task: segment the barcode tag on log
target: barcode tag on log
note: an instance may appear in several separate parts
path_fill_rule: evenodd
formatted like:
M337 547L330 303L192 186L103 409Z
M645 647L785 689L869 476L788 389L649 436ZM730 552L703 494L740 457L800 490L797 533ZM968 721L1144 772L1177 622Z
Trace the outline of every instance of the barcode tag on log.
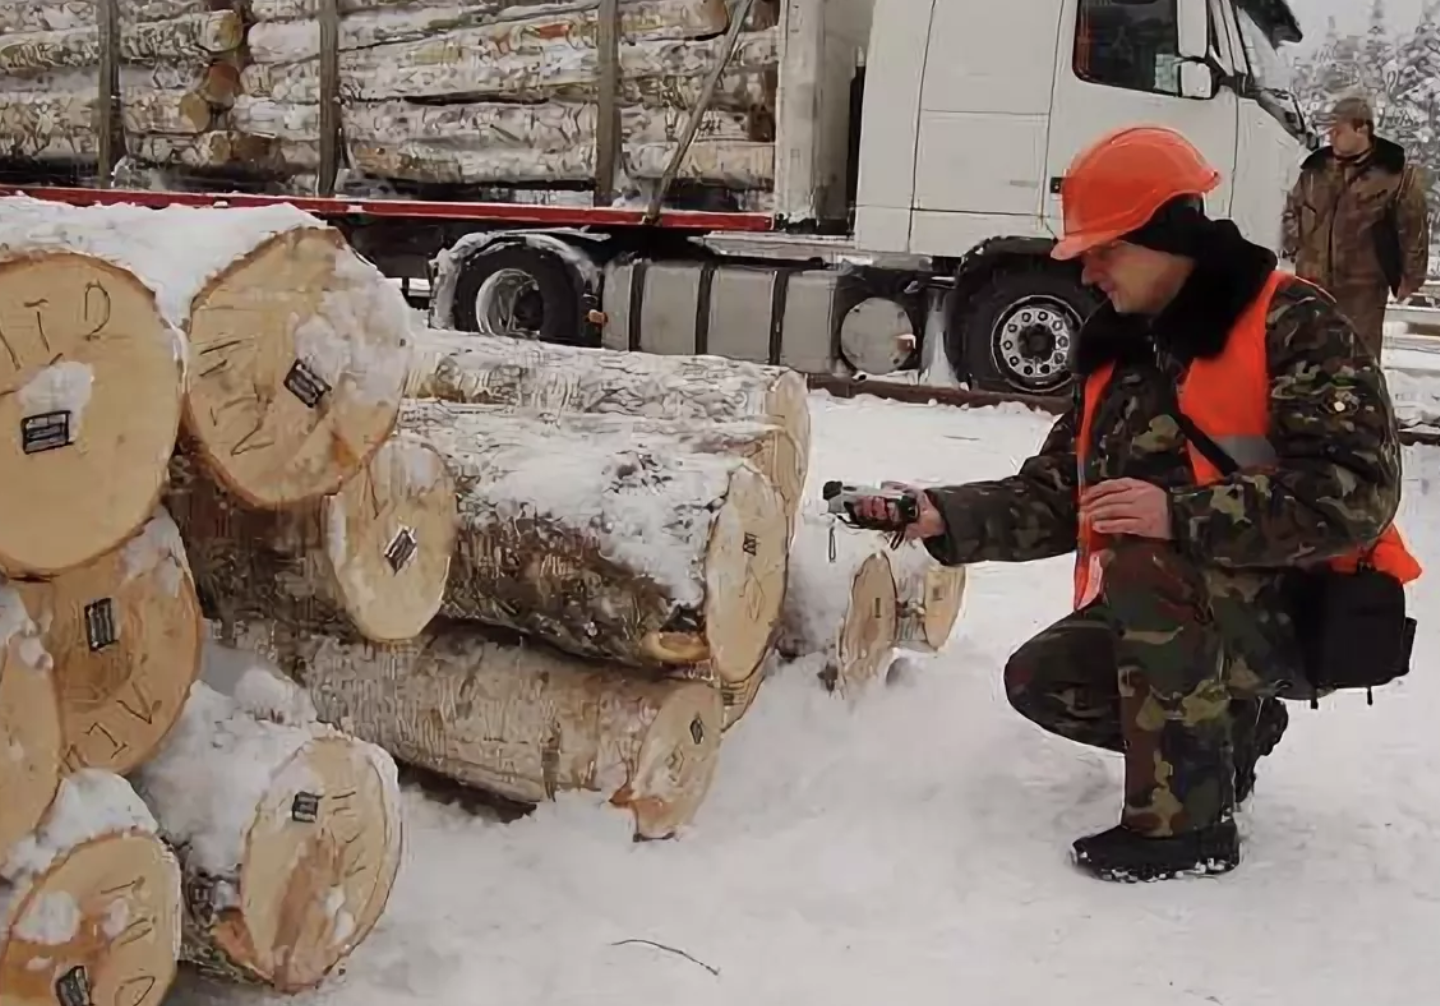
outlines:
M62 974L55 982L54 988L56 1000L60 1006L93 1006L92 993L87 971L83 965L77 965Z
M412 528L402 527L396 534L387 547L384 555L393 572L397 574L410 562L418 549L418 540Z
M318 818L320 806L320 796L305 792L298 792L293 799L291 811L292 820L303 823L314 823Z
M701 744L705 737L705 727L699 715L695 716L690 725L690 733L695 744Z
M71 445L71 413L67 411L56 411L25 417L21 420L22 450L25 455L36 454L65 447Z
M118 638L118 630L115 621L113 599L104 598L86 605L84 609L84 617L87 642L91 652L97 652L117 642Z
M284 380L284 386L298 399L309 408L314 409L331 389L329 385L302 361L297 359L292 365Z

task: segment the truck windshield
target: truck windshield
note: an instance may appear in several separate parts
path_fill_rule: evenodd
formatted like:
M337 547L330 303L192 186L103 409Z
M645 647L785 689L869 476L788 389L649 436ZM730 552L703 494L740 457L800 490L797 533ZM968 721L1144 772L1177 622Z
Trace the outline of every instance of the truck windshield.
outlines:
M1310 133L1294 93L1292 70L1278 52L1276 44L1246 8L1240 7L1237 11L1239 25L1259 103L1285 126L1286 130L1298 139L1309 142Z

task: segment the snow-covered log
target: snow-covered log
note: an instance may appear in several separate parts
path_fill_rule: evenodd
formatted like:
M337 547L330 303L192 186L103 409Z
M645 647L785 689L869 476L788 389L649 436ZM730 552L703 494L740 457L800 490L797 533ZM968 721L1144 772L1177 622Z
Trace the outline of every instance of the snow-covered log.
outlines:
M0 569L13 576L49 576L91 560L129 538L148 517L158 496L179 424L186 375L181 335L160 316L153 293L133 274L98 258L67 252L5 255L10 249L0 248L0 441L0 539Z
M0 809L0 856L39 824L53 801L61 776L63 747L59 700L51 656L45 651L43 640L19 593L10 585L0 582Z
M677 438L638 437L621 428L608 432L571 430L535 416L461 413L437 402L410 402L401 413L401 426L423 436L442 453L460 492L460 532L442 613L538 635L573 653L646 667L707 662L719 679L734 682L751 676L769 649L784 596L789 534L784 504L776 490L748 463L732 456L701 453Z
M807 509L800 517L793 549L791 571L777 651L791 659L820 655L826 658L821 680L829 687L845 692L863 685L875 677L895 643L897 624L897 601L895 581L880 536L844 528L822 513Z
M123 546L49 580L15 583L55 663L65 744L63 762L67 772L89 767L125 774L147 759L171 728L200 669L203 623L194 585L177 529L165 510L158 508L142 530Z
M490 102L426 105L397 100L343 104L341 116L346 138L352 142L375 145L432 144L439 148L485 152L496 147L552 152L594 142L598 118L596 104L553 101L536 104ZM230 120L237 131L296 142L317 142L320 129L319 106L240 96L234 104ZM629 105L620 108L622 135L632 144L672 142L682 136L690 110ZM696 139L740 141L752 139L751 118L744 113L715 111L705 113Z
M472 185L587 181L595 176L594 144L584 144L560 150L536 150L519 147L468 148L439 143L412 142L390 145L351 140L347 144L351 165L368 176L436 185ZM704 139L693 142L681 162L677 178L741 189L766 189L774 184L774 147L771 143ZM625 173L633 179L657 179L663 174L678 143L640 144L625 142L620 153Z
M525 409L526 416L556 427L581 440L597 437L623 441L635 445L676 445L697 453L729 456L747 460L779 493L789 520L793 519L801 503L803 473L795 472L788 434L777 424L758 420L716 421L689 418L671 419L597 412L544 411ZM410 405L413 414L420 415L430 424L452 421L481 431L492 423L503 428L512 406L456 403L442 400Z
M167 502L182 530L208 616L230 626L273 618L290 633L355 630L375 641L403 640L417 635L438 611L443 598L455 541L457 518L455 487L440 456L422 440L401 434L391 437L360 471L331 496L283 510L256 510L243 506L182 454L173 460Z
M534 100L577 96L593 101L600 62L595 47L563 49L563 59L547 48L504 52L467 49L444 38L387 44L340 54L340 94L347 101L432 98ZM723 54L722 40L647 39L620 46L621 101L640 104L646 94L664 94L674 81L691 81L697 95L703 80ZM778 29L744 34L716 92L715 108L764 107L773 103L774 83L767 79L778 63ZM295 63L250 65L241 73L245 94L288 102L317 103L320 98L318 60ZM672 94L663 104L684 103L683 95ZM643 80L661 82L648 88L634 83Z
M394 761L379 748L309 720L274 717L276 705L294 710L295 702L270 703L271 693L286 684L255 668L240 681L234 699L196 683L181 719L161 753L136 775L136 784L183 864L185 897L183 959L216 976L296 992L316 985L366 937L383 912L398 869L402 840L402 819Z
M310 227L278 233L214 277L193 301L189 320L192 372L185 410L187 429L212 472L248 506L278 509L333 493L368 461L392 431L408 368L409 311L399 291L373 266L348 247L338 230Z
M245 39L242 17L237 11L216 11L182 15L165 21L144 22L122 21L119 33L119 58L129 63L180 62L208 63L212 58L236 50ZM98 26L93 22L57 30L0 35L0 72L13 75L96 66L101 62L102 49Z
M962 607L967 581L967 571L965 566L945 566L935 561L919 543L909 542L888 553L895 579L899 604L895 646L903 649L925 653L936 653L945 645L952 633Z
M594 791L633 813L637 837L665 838L690 822L706 795L714 772L723 718L719 691L698 681L644 680L556 652L542 645L502 642L470 625L440 621L414 642L381 647L329 638L313 640L298 669L322 719L377 744L404 761L519 802L541 803L564 791Z
M98 12L95 0L3 0L0 4L0 34L10 35L26 32L62 31L97 24ZM198 14L234 6L227 0L126 0L121 6L122 20L133 22L164 21L187 15Z
M805 379L792 370L710 356L673 356L571 347L500 337L430 330L418 336L411 382L412 395L458 402L499 405L555 412L609 413L662 419L710 422L759 422L776 425L787 434L775 444L773 461L762 466L782 492L806 484L812 433ZM454 293L454 259L442 260L437 309L448 313Z
M128 1006L160 1006L174 978L181 935L181 878L179 864L158 835L155 820L124 778L89 768L67 777L40 828L0 855L0 1005L11 1006L58 1003Z
M498 11L483 5L418 6L375 12L359 12L341 20L339 42L341 52L371 48L388 43L430 39L436 47L466 51L481 59L494 59L508 53L596 46L597 7L571 3L532 7L512 6ZM729 23L725 0L619 0L620 32L626 41L642 38L697 38L724 33ZM320 52L319 23L314 17L280 22L262 21L251 28L246 38L251 56L256 63L292 63L316 58Z

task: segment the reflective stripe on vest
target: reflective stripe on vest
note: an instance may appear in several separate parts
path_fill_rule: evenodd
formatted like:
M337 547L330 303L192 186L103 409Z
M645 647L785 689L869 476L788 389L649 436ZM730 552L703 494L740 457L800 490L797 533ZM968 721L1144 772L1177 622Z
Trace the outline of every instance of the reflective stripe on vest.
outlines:
M1192 362L1179 390L1180 407L1192 421L1231 456L1242 469L1273 468L1279 458L1265 432L1269 423L1269 378L1266 346L1268 309L1276 291L1286 282L1301 282L1289 274L1276 269L1261 292L1236 322L1220 356ZM1364 560L1406 584L1418 578L1422 569L1406 547L1396 526L1390 525L1368 551L1363 549L1327 562L1333 569L1352 573ZM1074 575L1074 604L1079 608L1098 594L1105 540L1082 521L1077 534L1077 559ZM1109 363L1088 376L1084 386L1076 448L1079 485L1084 490L1088 451L1095 440L1094 413L1114 371ZM1186 446L1196 484L1203 485L1222 480L1223 476L1191 443Z

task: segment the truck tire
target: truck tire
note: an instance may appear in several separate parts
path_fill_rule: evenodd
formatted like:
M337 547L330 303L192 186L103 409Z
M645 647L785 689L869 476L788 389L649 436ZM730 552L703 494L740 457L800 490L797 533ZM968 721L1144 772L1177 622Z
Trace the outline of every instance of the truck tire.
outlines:
M1099 295L1082 285L1075 273L1043 263L1020 269L998 269L973 296L959 306L947 335L947 349L952 367L959 373L968 374L974 385L982 390L1009 391L1048 396L1062 392L1071 380L1070 355L1081 326L1100 303Z
M453 314L454 324L461 330L487 334L504 335L570 345L598 346L598 335L581 315L581 294L570 268L558 255L527 245L505 244L475 254L464 263L455 285Z

